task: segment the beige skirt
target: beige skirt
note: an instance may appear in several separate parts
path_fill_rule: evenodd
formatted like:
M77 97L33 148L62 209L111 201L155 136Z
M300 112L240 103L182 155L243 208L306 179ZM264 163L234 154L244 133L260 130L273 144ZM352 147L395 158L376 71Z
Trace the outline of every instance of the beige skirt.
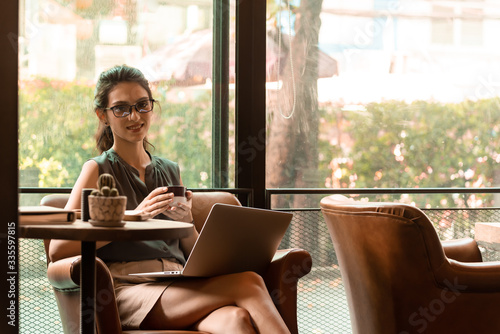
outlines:
M181 270L183 266L174 259L156 259L130 262L119 262L107 263L113 277L116 299L121 322L124 329L139 329L141 324L163 293L174 280L129 276L130 273L159 271L176 270Z

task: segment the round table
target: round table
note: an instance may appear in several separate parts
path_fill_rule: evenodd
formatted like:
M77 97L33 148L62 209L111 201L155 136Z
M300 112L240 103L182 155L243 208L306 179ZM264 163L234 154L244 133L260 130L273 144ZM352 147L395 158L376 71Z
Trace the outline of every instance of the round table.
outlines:
M193 231L193 224L166 220L161 220L149 219L151 220L137 222L133 221L127 221L123 227L96 227L87 222L83 222L79 219L73 223L66 223L52 224L42 223L38 224L35 222L28 224L19 225L18 232L19 237L23 238L46 239L60 239L81 241L81 269L80 274L81 302L81 333L86 334L93 334L95 329L95 271L96 241L109 241L126 240L130 241L147 240L159 240L183 238L189 236ZM90 317L83 322L83 315L87 315Z

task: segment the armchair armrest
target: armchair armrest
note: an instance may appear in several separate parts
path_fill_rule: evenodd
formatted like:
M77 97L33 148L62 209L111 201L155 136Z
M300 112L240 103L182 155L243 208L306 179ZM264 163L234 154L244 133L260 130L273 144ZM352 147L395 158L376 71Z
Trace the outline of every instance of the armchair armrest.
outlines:
M63 259L49 264L47 271L48 280L55 290L56 296L59 294L58 303L61 317L66 319L65 323L69 326L73 326L79 322L79 312L75 314L75 307L68 307L68 305L79 305L79 300L81 257L77 256ZM100 259L96 257L96 305L96 324L98 329L98 333L121 333L121 325L118 311L111 273L105 263Z
M471 238L463 238L454 240L442 241L441 243L446 256L450 259L462 262L482 262L482 257L476 241Z
M461 293L500 293L500 261L492 262L478 262L474 263L466 262L461 262L453 260L448 260L436 273L437 279L440 285L453 291L457 291Z
M436 273L438 277L436 277L440 285L451 290L455 289L460 292L469 293L496 293L500 292L500 262L482 262L482 257L478 246L476 240L469 238L463 238L446 241L442 241L443 249L448 260L443 265Z
M62 291L77 290L80 286L80 277L74 274L73 268L80 265L80 256L75 256L67 258L54 262L50 262L47 269L47 275L49 283L52 285L54 289Z
M312 265L312 260L311 256L306 250L300 249L287 249L285 250L278 250L263 277L269 292L278 310L289 329L292 333L298 333L297 322L297 283L299 279L310 272Z

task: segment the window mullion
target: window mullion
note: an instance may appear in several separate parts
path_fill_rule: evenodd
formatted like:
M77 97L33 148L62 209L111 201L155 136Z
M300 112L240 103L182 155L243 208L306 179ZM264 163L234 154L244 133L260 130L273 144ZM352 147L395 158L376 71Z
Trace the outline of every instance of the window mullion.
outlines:
M213 187L218 188L227 188L228 184L229 128L229 44L230 16L230 0L214 1L213 11L214 9L213 42L213 54L212 61L213 75L212 88L213 92L212 97L212 163Z

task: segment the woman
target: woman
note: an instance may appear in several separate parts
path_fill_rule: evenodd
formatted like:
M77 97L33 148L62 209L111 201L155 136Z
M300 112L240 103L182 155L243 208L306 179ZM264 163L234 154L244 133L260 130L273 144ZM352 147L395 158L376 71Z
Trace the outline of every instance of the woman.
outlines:
M193 226L192 236L178 240L132 242L97 242L97 255L106 262L114 278L116 296L122 324L125 328L162 329L193 329L214 333L290 333L275 307L260 276L251 272L240 273L207 278L159 281L149 278L131 278L126 274L134 272L177 270L183 265L198 235ZM66 209L80 209L82 188L96 188L98 176L102 173L109 173L115 177L120 194L127 196L127 208L141 210L157 218L165 218L192 223L191 205L192 193L187 191L188 202L177 207L171 206L173 194L167 191L169 185L182 184L178 165L171 161L151 155L146 149L149 144L146 138L152 119L152 111L155 103L148 82L139 70L126 66L117 66L101 74L96 87L95 112L99 120L99 127L96 136L97 145L102 154L86 162L73 189ZM80 242L63 240L51 240L49 254L52 261L80 254Z

